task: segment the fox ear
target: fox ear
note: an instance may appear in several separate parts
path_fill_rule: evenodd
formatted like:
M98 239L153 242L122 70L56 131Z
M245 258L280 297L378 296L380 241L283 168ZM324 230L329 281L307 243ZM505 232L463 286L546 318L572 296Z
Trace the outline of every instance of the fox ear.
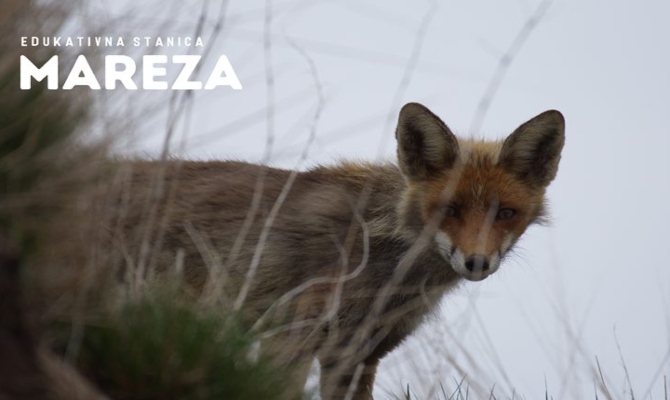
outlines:
M501 165L516 175L520 179L536 187L545 187L555 178L564 142L565 121L563 116L559 111L551 110L542 113L518 127L503 143L499 159Z
M400 168L407 178L414 180L425 180L436 175L439 171L453 166L459 154L458 140L442 120L421 104L415 103L408 103L400 111L398 124L396 132L398 161Z

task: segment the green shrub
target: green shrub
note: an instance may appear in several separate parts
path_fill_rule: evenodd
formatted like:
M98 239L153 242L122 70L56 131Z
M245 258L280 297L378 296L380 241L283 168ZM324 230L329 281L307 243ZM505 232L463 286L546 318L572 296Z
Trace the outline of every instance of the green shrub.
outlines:
M290 387L289 371L277 368L267 359L251 360L249 354L255 338L247 333L239 318L197 309L194 305L175 301L167 296L149 297L126 305L120 310L100 319L97 323L85 325L76 364L80 370L104 392L115 399L285 399L290 397L287 393L299 393Z

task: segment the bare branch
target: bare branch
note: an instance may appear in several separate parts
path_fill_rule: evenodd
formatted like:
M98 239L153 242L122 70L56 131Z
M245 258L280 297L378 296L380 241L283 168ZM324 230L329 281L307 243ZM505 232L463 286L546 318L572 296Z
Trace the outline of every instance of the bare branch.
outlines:
M480 131L491 104L494 99L507 72L512 63L525 43L544 16L546 12L553 2L553 0L543 0L536 8L534 12L526 21L508 49L499 59L498 65L479 103L471 124L469 135L473 135Z

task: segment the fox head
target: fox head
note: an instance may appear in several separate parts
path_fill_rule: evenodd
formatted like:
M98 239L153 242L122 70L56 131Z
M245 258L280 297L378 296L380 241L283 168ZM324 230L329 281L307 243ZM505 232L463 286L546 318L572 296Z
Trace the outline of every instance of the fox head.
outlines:
M396 133L399 166L407 182L407 189L401 209L405 224L419 229L431 237L431 241L453 270L466 279L474 281L482 280L497 270L502 260L530 224L543 220L545 205L544 196L546 188L556 175L564 140L564 118L560 112L553 110L544 112L521 125L502 142L492 142L458 139L442 120L425 107L416 103L409 103L402 108Z

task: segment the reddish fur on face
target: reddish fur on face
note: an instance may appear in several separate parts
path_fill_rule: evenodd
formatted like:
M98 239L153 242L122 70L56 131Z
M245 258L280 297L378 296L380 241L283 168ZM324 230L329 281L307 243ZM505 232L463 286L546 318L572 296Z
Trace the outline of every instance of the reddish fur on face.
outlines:
M483 153L473 153L452 169L446 170L437 177L423 184L422 216L426 224L433 218L442 218L437 228L447 234L455 248L459 249L465 256L479 255L490 256L501 248L508 237L515 239L519 237L532 222L542 215L544 188L533 188L522 182L511 173L495 163L493 155ZM514 209L515 215L510 220L497 220L496 216L498 209ZM458 212L458 216L443 216L444 207L453 207Z

